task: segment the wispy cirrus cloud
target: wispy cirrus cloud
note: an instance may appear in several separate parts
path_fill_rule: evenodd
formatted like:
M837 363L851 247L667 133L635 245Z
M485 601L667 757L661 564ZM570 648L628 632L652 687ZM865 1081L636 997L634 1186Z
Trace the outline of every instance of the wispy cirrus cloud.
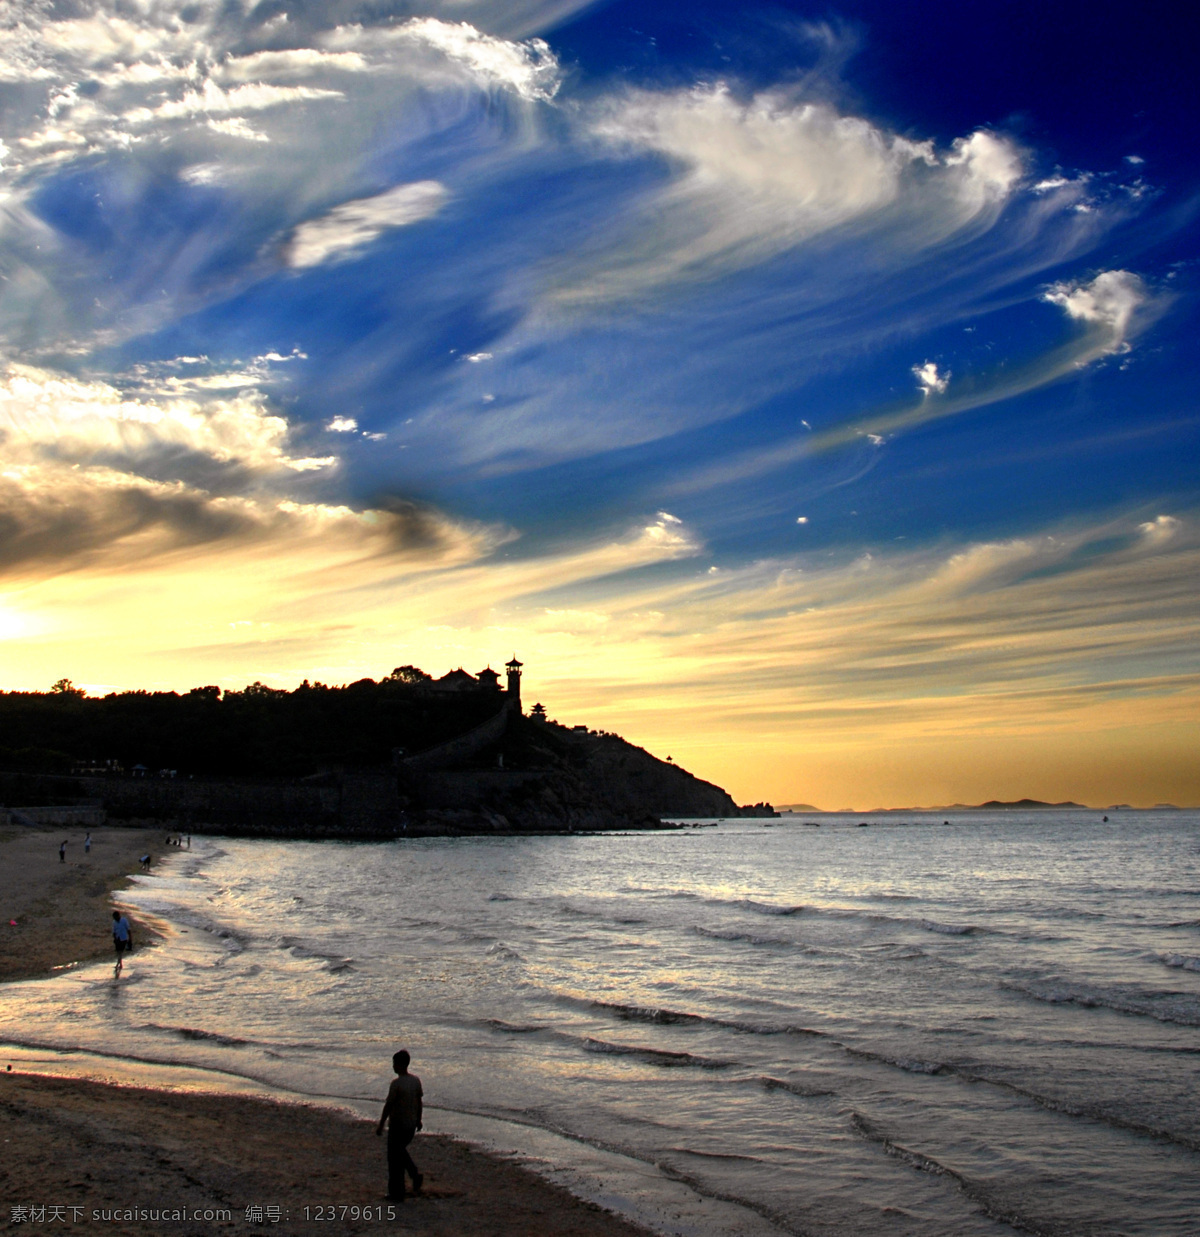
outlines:
M433 18L414 18L396 29L392 37L434 49L468 70L486 85L508 88L529 101L549 101L558 93L562 75L557 59L547 44L539 38L516 42L488 35L467 22L451 23Z
M939 154L932 141L913 141L826 105L768 91L740 100L726 84L669 92L632 91L600 105L588 120L588 133L618 154L656 156L666 163L666 184L649 195L626 234L616 230L607 247L559 295L576 300L602 300L691 279L710 279L831 234L871 226L890 235L892 244L909 250L929 247L974 224L987 226L1023 177L1020 151L1004 137L982 130L955 142L950 150Z
M696 702L688 742L703 750L706 725L751 763L777 739L797 750L985 727L1017 729L1023 700L1048 717L1104 722L1103 693L1189 692L1194 520L1187 497L1164 493L1103 522L1005 517L980 535L964 527L974 502L944 461L945 509L916 519L944 485L895 485L882 545L859 531L896 465L973 434L971 467L1005 437L1005 406L1094 365L1099 391L1168 307L1167 280L1135 254L1096 265L1121 223L1156 207L1139 173L1047 169L1044 152L978 120L938 140L838 83L848 63L832 26L808 32L828 47L815 71L765 82L763 66L726 62L720 79L685 62L595 69L586 38L563 63L546 24L583 7L572 0L434 0L421 8L292 0L285 15L270 6L99 0L88 7L28 6L0 32L0 69L11 103L0 120L0 426L5 434L0 571L30 639L14 662L37 668L73 649L110 658L74 678L114 683L147 650L165 678L210 665L277 681L378 673L402 658L445 666L530 642L561 707L610 709L587 717L665 738L684 703ZM987 409L943 435L937 419Z
M448 197L446 187L436 181L423 181L398 186L381 194L344 203L320 217L300 224L292 233L285 246L286 260L290 266L301 268L353 258L387 229L405 226L436 215Z
M805 432L766 448L751 450L703 468L672 485L672 493L680 494L732 483L786 467L800 459L842 448L866 437L879 445L890 435L930 422L1010 400L1055 382L1109 356L1130 350L1134 338L1167 310L1171 298L1152 292L1139 277L1125 271L1110 271L1073 285L1055 286L1039 298L1063 308L1070 319L1084 322L1086 330L1075 338L1043 351L1026 364L974 376L958 393L949 394L949 374L942 375L931 361L913 370L922 392L918 403L878 409L818 433Z

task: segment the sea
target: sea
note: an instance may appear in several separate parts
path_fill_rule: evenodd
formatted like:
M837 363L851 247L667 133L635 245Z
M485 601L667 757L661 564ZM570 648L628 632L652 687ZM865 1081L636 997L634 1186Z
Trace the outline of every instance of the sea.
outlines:
M52 978L6 986L0 1004L0 1060L19 1068L184 1089L254 1092L378 1113L396 1048L408 1048L427 1095L427 1126L523 1160L547 1176L666 1235L928 1237L1196 1235L1200 1223L1200 812L1122 811L968 811L697 822L666 832L345 843L195 837L120 897L166 932L160 946L135 952L118 982L107 963L68 968Z

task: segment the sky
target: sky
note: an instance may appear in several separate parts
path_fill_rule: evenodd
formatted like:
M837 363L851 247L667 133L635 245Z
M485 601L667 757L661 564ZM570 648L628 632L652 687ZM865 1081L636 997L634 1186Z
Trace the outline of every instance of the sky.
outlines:
M1177 4L804 2L512 0L26 0L0 4L0 688L42 691L64 676L91 693L351 681L413 663L435 674L523 660L526 696L563 722L613 730L748 800L868 808L1029 797L1106 804L1200 803L1200 409L1197 405L1200 165L1195 74Z

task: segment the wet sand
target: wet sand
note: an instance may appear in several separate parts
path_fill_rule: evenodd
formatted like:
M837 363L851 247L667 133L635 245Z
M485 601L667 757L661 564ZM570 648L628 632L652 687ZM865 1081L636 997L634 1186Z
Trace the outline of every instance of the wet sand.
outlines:
M152 856L151 873L162 856L176 850L164 845L165 831L102 827L93 828L91 853L84 854L85 829L78 826L32 827L11 826L0 830L0 982L43 976L77 963L113 957L111 926L112 892L124 888L130 875L139 872L138 857L149 852ZM154 928L130 915L136 949L143 948L155 938ZM65 863L59 861L59 844L68 841Z
M157 1091L9 1071L0 1066L0 1226L13 1223L13 1207L45 1207L42 1218L30 1217L31 1226L61 1233L100 1223L106 1232L133 1235L162 1232L196 1235L251 1231L339 1234L408 1230L448 1237L646 1237L646 1231L575 1197L529 1170L442 1136L419 1134L411 1150L425 1177L423 1189L388 1216L384 1138L375 1137L374 1124L337 1111L247 1097ZM95 957L111 958L111 891L122 886L145 852L171 856L162 834L138 829L94 828L91 855L83 855L83 830L11 828L0 832L0 980L40 977ZM120 1218L124 1212L186 1212L187 1219ZM145 947L152 929L132 919L138 948ZM247 1207L263 1208L261 1224L247 1219ZM68 837L67 863L59 863L58 845Z

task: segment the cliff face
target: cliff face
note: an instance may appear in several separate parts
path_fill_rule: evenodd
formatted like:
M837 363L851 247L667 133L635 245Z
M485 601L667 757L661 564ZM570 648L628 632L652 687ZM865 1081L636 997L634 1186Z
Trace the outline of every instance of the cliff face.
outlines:
M676 765L657 759L646 751L615 735L564 731L573 766L601 800L613 811L671 817L731 817L739 815L738 805L722 788L698 778Z

